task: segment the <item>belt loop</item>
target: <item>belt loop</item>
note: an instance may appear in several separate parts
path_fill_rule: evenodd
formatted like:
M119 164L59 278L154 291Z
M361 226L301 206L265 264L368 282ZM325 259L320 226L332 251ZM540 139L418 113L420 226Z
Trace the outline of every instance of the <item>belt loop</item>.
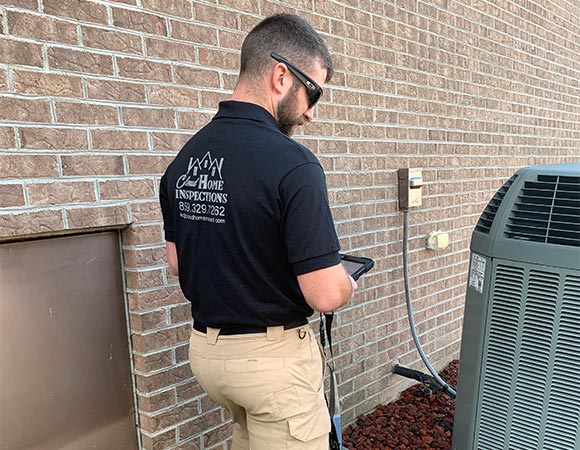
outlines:
M280 340L283 338L284 334L284 326L269 326L271 327L267 327L266 338L267 341L275 341Z
M219 328L215 328L207 327L206 332L207 345L216 345L220 331L220 329Z

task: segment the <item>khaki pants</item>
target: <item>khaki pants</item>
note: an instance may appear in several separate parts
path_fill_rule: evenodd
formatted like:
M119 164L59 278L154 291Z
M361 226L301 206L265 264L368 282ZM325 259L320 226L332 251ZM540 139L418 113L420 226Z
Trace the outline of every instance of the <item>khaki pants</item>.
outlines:
M231 412L234 423L232 450L328 450L328 434L330 430L330 419L324 397L323 380L324 364L318 343L309 326L304 326L286 331L281 327L269 327L267 333L226 336L219 336L219 330L208 328L207 335L194 330L191 335L189 355L192 371L208 395Z

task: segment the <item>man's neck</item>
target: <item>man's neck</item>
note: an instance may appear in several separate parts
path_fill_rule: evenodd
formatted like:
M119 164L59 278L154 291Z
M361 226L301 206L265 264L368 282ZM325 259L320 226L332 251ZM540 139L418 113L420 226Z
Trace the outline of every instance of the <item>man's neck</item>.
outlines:
M276 117L276 110L274 105L272 101L262 92L258 93L253 89L248 89L244 84L238 84L235 89L230 99L234 101L237 101L255 104L265 109L274 117Z

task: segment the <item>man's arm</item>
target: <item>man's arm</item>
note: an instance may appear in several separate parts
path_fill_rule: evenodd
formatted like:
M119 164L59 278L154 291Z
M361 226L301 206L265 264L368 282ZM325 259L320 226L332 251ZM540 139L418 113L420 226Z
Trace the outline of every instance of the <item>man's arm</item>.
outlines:
M308 304L315 310L325 313L333 311L339 308L348 302L358 287L356 282L346 272L341 263L337 265L309 272L298 276L298 282L302 292Z
M178 276L178 261L175 243L170 241L166 241L166 255L170 274L175 275L173 276Z

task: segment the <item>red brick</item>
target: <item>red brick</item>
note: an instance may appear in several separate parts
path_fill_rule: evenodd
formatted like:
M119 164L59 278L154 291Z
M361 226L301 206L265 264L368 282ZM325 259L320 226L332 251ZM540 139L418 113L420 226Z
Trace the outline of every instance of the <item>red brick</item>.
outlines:
M146 133L116 130L92 130L91 132L93 148L95 150L137 150L142 151L148 149L148 145Z
M62 156L62 170L63 176L102 176L125 175L124 165L122 156L99 155L75 155L73 156Z
M124 126L129 126L153 128L176 128L176 120L174 111L168 109L152 108L123 108L122 110Z
M245 33L239 32L240 31L219 30L219 37L220 47L224 49L228 49L240 51L242 43L245 37Z
M89 98L107 100L117 102L145 103L145 88L142 84L136 83L119 82L112 80L90 79L86 81L88 96Z
M224 445L227 440L229 439L232 434L233 430L233 423L229 422L219 427L210 429L209 431L203 434L204 448L207 448L209 450L218 450L218 445ZM220 444L223 442L224 444Z
M370 14L359 9L345 8L345 16L346 22L351 23L357 24L367 28L371 26L371 16Z
M146 198L155 196L155 190L153 180L149 179L142 180L118 180L104 181L99 183L100 200L127 199Z
M39 16L12 11L8 11L7 17L10 34L19 36L28 37L36 40L60 42L70 44L78 44L78 37L76 27L74 24Z
M214 88L220 88L220 78L218 73L214 70L207 70L190 67L176 66L175 69L175 81L180 84L184 84L188 86L196 86Z
M39 100L33 100L25 98L4 97L0 97L0 116L3 120L27 122L51 122L50 109L48 102Z
M151 57L163 58L172 61L192 62L196 60L196 46L192 43L178 43L170 40L152 39L146 39L147 55Z
M88 149L88 141L87 132L82 130L63 128L21 128L20 132L21 138L21 144L23 149L34 149L71 150Z
M222 423L221 414L221 410L212 407L213 411L211 413L207 414L185 423L179 427L180 437L184 438L198 434L200 430L205 430L214 429L218 425ZM209 449L210 445L209 443L203 447Z
M163 81L167 82L171 81L171 68L169 64L160 63L151 61L129 58L118 58L117 62L119 69L119 75L126 78L141 79L148 80Z
M203 26L197 23L185 22L175 20L171 20L171 28L172 38L184 41L194 42L196 45L204 44L217 46L218 42L217 35L218 37L217 31L215 28Z
M128 294L129 307L133 311L135 311L151 309L178 304L184 302L184 298L179 286L173 286L171 287L167 287L136 293L132 293Z
M163 368L167 368L174 365L173 360L173 350L167 350L161 352L145 355L134 354L135 365L135 369L140 372L145 373L159 370Z
M197 381L197 380L192 381L192 382L179 385L175 389L177 393L177 401L181 402L187 400L198 397L204 395L204 391ZM177 360L189 360L189 345L184 345L186 346L175 348L175 356ZM176 355L179 353L179 357Z
M246 34L258 24L261 19L259 16L245 15L240 15L240 30ZM296 11L290 7L282 6L279 4L272 7L277 10L270 13L266 13L265 9L266 10L270 3L266 3L262 9L262 13L266 16L276 13L288 12L289 13L296 13Z
M138 375L137 380L137 389L141 392L152 392L192 378L191 370L188 363L180 366L174 367L166 371L146 376ZM145 335L132 335L133 344L135 349L141 348L141 344L145 342L153 346L162 347L169 347L184 340L189 340L191 332L191 326L182 326L169 329L160 330L155 333L149 333Z
M135 156L131 155L127 157L129 168L129 173L138 175L141 174L160 175L164 173L167 167L175 157L171 156Z
M8 40L3 37L0 40L0 63L42 67L42 49L40 45L12 40Z
M164 285L163 271L160 269L149 269L151 270L137 271L126 271L126 284L128 289L145 289L158 287Z
M0 214L0 237L12 237L17 236L22 237L31 235L48 233L64 229L61 211L40 211L35 212L18 214L11 213L5 214Z
M199 48L199 64L206 67L214 67L229 70L239 70L239 53L227 52L223 50L216 50L205 48Z
M67 220L69 228L97 228L111 226L124 226L129 224L127 206L103 206L101 207L83 208L71 209L66 211Z
M198 408L198 401L194 399L194 401L181 405L152 417L141 415L140 422L143 429L151 433L155 433L164 429L174 426L178 423L183 421L183 418L196 416ZM197 450L201 447L187 445L187 443L182 443L182 446L174 447L175 449L182 450Z
M158 201L150 202L140 202L131 204L131 215L133 222L156 221L162 219L161 213Z
M68 97L82 98L83 94L81 80L79 77L59 75L42 72L20 71L14 71L14 88L17 93L34 94L43 96Z
M106 50L121 53L142 54L143 50L141 40L139 36L121 32L115 29L106 29L83 26L82 31L83 46Z
M108 16L106 6L104 5L93 3L86 0L43 0L44 12L49 15L72 18L84 22L90 22L103 24L107 24L108 20Z
M8 83L7 74L6 70L2 69L0 69L0 91L8 91L9 89Z
M23 186L20 184L0 184L0 207L7 207L24 206L25 203L24 198Z
M113 22L116 27L124 28L144 33L160 35L167 35L166 23L162 17L137 11L117 8L113 8Z
M90 52L79 51L66 48L48 47L48 54L49 66L54 69L75 72L81 72L106 75L113 75L113 62L111 56Z
M49 205L88 202L94 202L96 199L94 183L88 182L54 182L52 183L40 183L30 184L27 186L29 202L31 206L38 205Z
M254 0L220 0L220 6L242 11L258 15L260 13L259 4Z
M178 152L192 136L190 133L173 133L155 132L152 134L153 142L153 150L166 151L171 151Z
M231 94L224 92L216 92L201 90L201 96L200 107L205 109L206 108L213 108L217 106L220 102L228 100L231 98Z
M219 9L214 6L200 4L199 2L194 5L194 13L197 21L213 24L223 28L238 29L238 14L233 11L223 9Z
M0 155L0 178L15 178L19 179L28 178L52 178L58 176L57 166L58 165L56 156L42 155Z
M301 17L307 21L318 33L323 34L324 40L330 51L330 54L336 53L336 48L333 42L333 37L330 33L330 19L327 17L321 16L316 10L315 13L311 14L307 12L300 12ZM342 41L341 43L341 49L342 47Z
M123 253L125 267L132 269L139 269L151 266L166 264L166 255L165 246L158 246L151 248L143 248L125 249ZM124 246L129 245L124 239L123 244Z
M186 0L172 0L170 3L165 0L142 0L142 5L144 9L158 12L174 16L183 17L187 19L192 19L192 5L190 1Z
M164 409L176 404L175 392L174 389L172 389L156 394L149 396L138 395L138 404L139 410L145 412L149 413L158 411Z
M163 242L162 228L161 224L152 225L132 226L123 232L123 245L127 246L150 245L158 245Z
M183 305L180 305L170 309L171 319L171 323L176 324L174 323L188 322L192 320L191 309L191 305L189 302Z
M168 325L167 320L167 316L166 311L167 310L163 309L139 314L130 314L131 330L136 331L149 331L165 327Z
M80 103L64 102L56 102L56 111L57 121L61 123L80 124L103 125L119 125L119 120L117 107L91 104L84 102Z
M183 130L197 130L209 123L214 115L214 114L203 113L197 112L179 112L178 115L179 128ZM217 105L214 106L217 108Z
M175 359L176 363L184 362L189 361L189 341L187 344L175 348ZM191 392L192 390L187 385L177 386L178 401L181 401L185 399L192 398L199 395L203 393L203 391L197 393ZM201 390L198 383L194 383L197 385L194 391Z
M186 88L151 86L149 88L150 96L150 100L152 104L173 106L180 107L196 108L199 107L198 90L194 89Z
M13 6L14 6L25 9L36 10L38 9L38 1L36 0L0 0L0 5Z
M0 127L0 148L5 149L11 149L15 148L15 142L14 129L10 127Z

